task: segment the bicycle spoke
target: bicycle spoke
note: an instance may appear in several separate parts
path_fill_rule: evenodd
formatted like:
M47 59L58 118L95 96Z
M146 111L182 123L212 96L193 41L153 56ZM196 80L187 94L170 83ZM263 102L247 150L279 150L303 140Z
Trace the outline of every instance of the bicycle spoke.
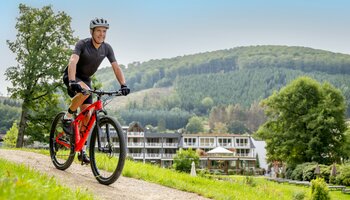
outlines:
M62 112L57 115L52 124L50 135L50 153L53 163L54 164L56 168L63 170L69 167L73 161L75 153L74 152L72 148L70 148L72 135L67 135L63 130L62 118L64 114L63 112Z
M91 166L95 175L99 182L107 185L112 183L118 178L121 173L122 169L124 165L125 157L125 144L122 131L121 129L113 119L108 117L105 117L101 120L99 125L101 132L98 132L98 128L95 128L91 139L90 148L90 153L92 164ZM101 146L98 146L98 141L97 137L99 137Z

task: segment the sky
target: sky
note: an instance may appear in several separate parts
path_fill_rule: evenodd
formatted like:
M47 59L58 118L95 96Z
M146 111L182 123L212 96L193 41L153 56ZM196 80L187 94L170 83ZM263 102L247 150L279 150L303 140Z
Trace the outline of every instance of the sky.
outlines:
M73 18L71 24L75 36L81 39L90 37L89 28L90 20L96 17L101 17L108 20L110 27L107 33L106 41L113 47L118 63L126 65L136 61L142 62L154 59L168 58L198 53L232 48L241 46L272 45L302 46L326 50L339 53L350 54L350 1L342 0L196 0L101 0L21 0L1 0L0 5L0 55L1 59L0 66L0 95L9 95L6 88L11 86L10 82L6 81L5 72L8 67L17 65L14 54L9 50L6 40L15 41L17 30L15 29L16 19L19 15L18 5L22 3L32 7L40 8L50 4L55 12L63 11ZM110 65L106 58L101 67Z

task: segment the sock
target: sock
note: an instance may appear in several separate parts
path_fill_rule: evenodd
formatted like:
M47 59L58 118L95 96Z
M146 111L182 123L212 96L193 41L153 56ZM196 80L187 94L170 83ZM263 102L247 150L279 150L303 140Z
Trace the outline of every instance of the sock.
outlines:
M63 118L65 120L71 120L72 118L72 116L68 116L68 113L66 113Z

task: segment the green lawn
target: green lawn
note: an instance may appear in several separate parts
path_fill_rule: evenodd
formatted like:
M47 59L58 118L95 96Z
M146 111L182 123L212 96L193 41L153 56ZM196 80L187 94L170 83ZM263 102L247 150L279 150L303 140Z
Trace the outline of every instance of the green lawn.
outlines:
M193 192L209 198L221 200L221 199L226 200L255 200L253 199L262 200L291 200L296 193L304 192L306 197L309 198L311 189L308 187L292 185L285 183L286 184L281 184L265 180L263 177L253 177L252 183L247 183L245 176L231 176L229 181L216 180L203 177L193 177L185 173L180 173L170 169L165 169L149 164L144 164L140 162L129 161L127 160L122 174L126 177L130 177L147 181L189 192ZM330 191L331 199L342 200L350 199L350 195L344 194L339 191ZM35 151L48 155L48 151L45 150Z
M90 199L94 199L92 194L86 192L79 189L77 190L73 190L67 187L58 184L54 177L50 177L43 175L36 171L22 164L21 165L7 161L3 159L0 159L0 199L12 200L39 199L45 200L68 199L77 199L81 200Z

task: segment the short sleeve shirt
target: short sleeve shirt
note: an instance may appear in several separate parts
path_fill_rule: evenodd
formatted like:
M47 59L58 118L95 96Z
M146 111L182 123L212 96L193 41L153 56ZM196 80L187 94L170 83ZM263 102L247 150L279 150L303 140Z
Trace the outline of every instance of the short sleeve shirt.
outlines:
M76 76L82 79L86 79L89 80L92 75L96 72L99 66L105 57L107 57L110 63L112 63L116 61L112 47L107 43L103 42L99 48L97 50L93 45L92 40L91 38L87 38L82 40L81 40L77 43L73 52L73 54L75 54L79 56L79 58L76 69Z

